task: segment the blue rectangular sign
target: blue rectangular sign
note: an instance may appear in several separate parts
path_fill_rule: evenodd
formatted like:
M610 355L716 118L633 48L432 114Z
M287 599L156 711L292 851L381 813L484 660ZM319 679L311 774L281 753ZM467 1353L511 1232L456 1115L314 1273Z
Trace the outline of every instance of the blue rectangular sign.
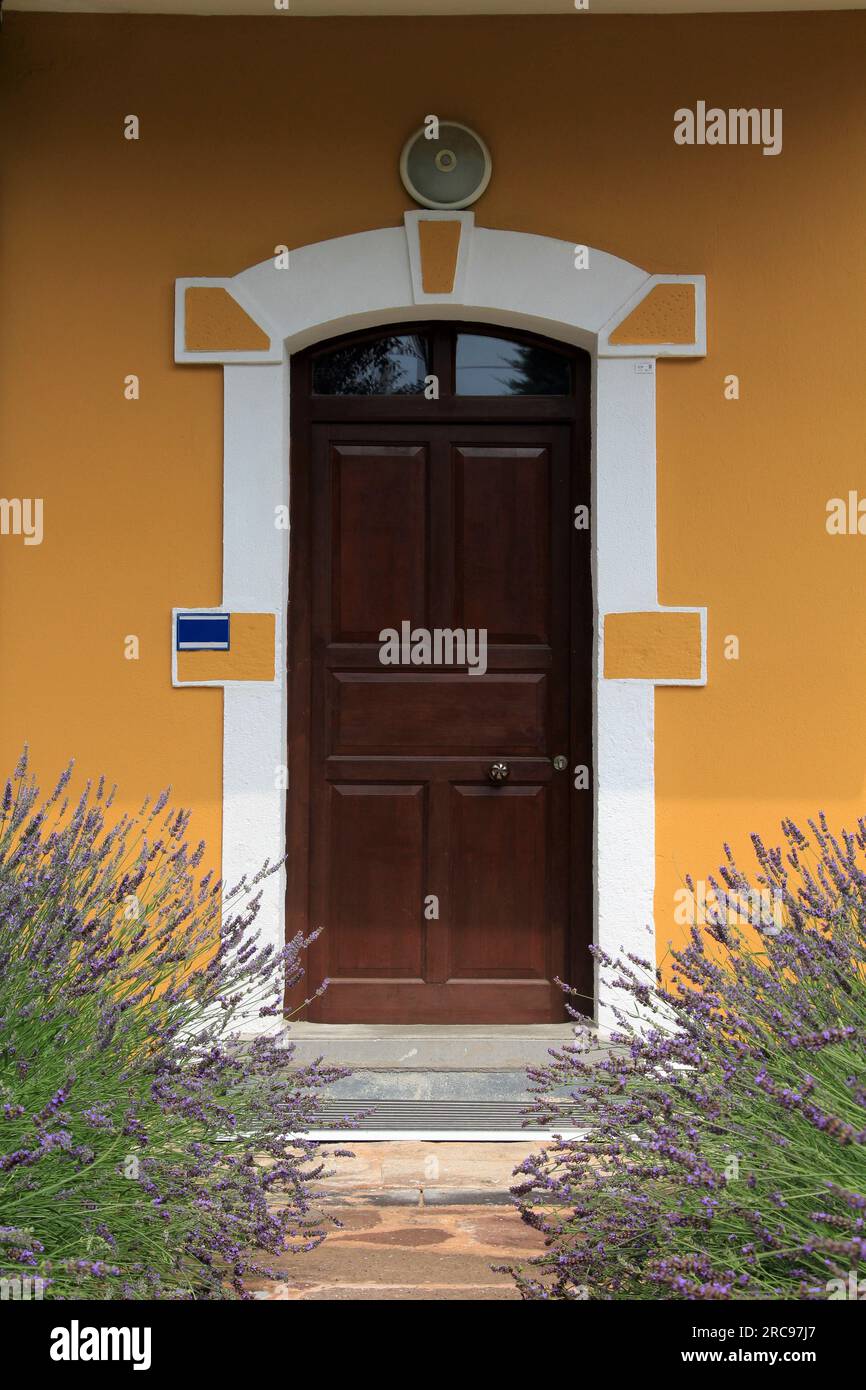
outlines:
M211 650L230 650L230 615L226 613L178 613L176 624L176 651Z

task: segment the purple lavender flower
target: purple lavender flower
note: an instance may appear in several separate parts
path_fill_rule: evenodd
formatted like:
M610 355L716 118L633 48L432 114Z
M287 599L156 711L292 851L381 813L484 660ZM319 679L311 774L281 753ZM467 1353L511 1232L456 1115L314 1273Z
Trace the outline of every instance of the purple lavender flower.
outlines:
M583 1138L557 1140L520 1164L512 1191L525 1221L546 1236L546 1250L525 1269L511 1269L525 1299L571 1298L582 1288L595 1298L826 1299L831 1278L866 1277L866 1159L866 820L836 835L821 813L805 833L791 821L782 822L783 846L771 847L752 836L758 871L753 882L739 870L729 846L713 887L717 908L691 927L686 944L671 949L668 979L633 953L616 960L596 950L599 966L620 998L612 1047L599 1061L597 1037L575 1007L568 1006L577 1023L574 1041L552 1052L549 1064L530 1070L531 1120L560 1131L579 1122ZM769 930L766 901L776 905Z
M245 1296L250 1278L273 1275L266 1258L316 1247L332 1222L317 1206L313 1188L328 1155L302 1135L315 1125L324 1087L344 1073L318 1064L293 1069L291 1046L281 1037L241 1038L241 1024L279 1013L284 990L303 978L303 940L272 951L257 936L258 897L227 890L204 863L204 843L186 844L189 812L168 808L168 794L108 823L114 792L105 798L103 781L61 804L72 766L42 805L24 754L4 795L0 831L0 1188L0 1277L25 1271L46 1279L46 1297L175 1298ZM280 869L268 865L256 882ZM127 914L131 895L139 911Z

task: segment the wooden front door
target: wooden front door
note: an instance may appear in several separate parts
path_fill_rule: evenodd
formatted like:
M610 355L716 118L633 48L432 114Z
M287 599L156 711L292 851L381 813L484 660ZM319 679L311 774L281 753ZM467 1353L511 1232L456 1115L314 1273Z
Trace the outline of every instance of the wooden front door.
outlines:
M290 608L290 768L287 908L289 932L322 930L308 957L307 991L327 977L331 983L306 1016L331 1022L518 1023L558 1021L565 1016L557 975L589 993L592 790L575 788L575 765L591 765L591 588L588 531L574 527L575 507L588 503L588 360L584 353L475 326L442 324L392 328L319 347L293 359Z

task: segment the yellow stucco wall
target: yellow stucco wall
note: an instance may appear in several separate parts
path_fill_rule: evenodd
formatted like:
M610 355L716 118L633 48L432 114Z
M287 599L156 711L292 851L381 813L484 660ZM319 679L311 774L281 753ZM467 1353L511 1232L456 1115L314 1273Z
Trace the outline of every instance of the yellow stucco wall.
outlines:
M229 275L289 246L399 222L409 202L396 173L401 143L429 111L476 125L491 147L495 175L476 212L479 223L586 242L660 273L696 271L708 275L710 351L706 360L658 365L660 603L709 606L708 688L657 691L657 923L662 943L672 931L673 895L687 870L699 877L716 863L723 837L741 846L752 828L771 834L782 813L802 817L819 806L848 821L866 809L866 538L827 536L825 502L865 483L863 417L866 328L866 113L863 95L864 14L370 20L216 19L9 14L0 37L0 128L4 133L4 233L0 264L0 442L4 495L45 498L45 540L40 548L0 536L0 766L11 766L25 737L46 781L72 753L83 770L119 779L125 805L170 779L215 852L219 849L221 691L170 687L169 614L173 605L210 606L221 602L221 368L172 364L172 284L177 275ZM768 159L756 148L679 147L673 141L673 110L697 102L784 108L784 153ZM123 117L140 116L141 140L122 139ZM124 400L123 380L140 375L141 400ZM140 660L124 660L125 635L140 637ZM739 375L740 401L724 399L724 377ZM726 634L740 638L740 660L723 659Z

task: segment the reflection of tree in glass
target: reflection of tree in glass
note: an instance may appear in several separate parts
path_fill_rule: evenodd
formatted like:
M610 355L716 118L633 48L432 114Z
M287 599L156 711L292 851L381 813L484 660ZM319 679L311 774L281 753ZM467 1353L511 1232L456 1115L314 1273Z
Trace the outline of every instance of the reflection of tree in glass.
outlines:
M423 391L427 364L427 344L424 338L413 334L376 339L336 349L323 355L315 361L313 388L316 394L357 396L415 394Z
M569 365L567 359L556 353L542 347L513 343L510 347L511 359L509 365L514 375L500 379L508 394L551 395L569 394L571 389Z

